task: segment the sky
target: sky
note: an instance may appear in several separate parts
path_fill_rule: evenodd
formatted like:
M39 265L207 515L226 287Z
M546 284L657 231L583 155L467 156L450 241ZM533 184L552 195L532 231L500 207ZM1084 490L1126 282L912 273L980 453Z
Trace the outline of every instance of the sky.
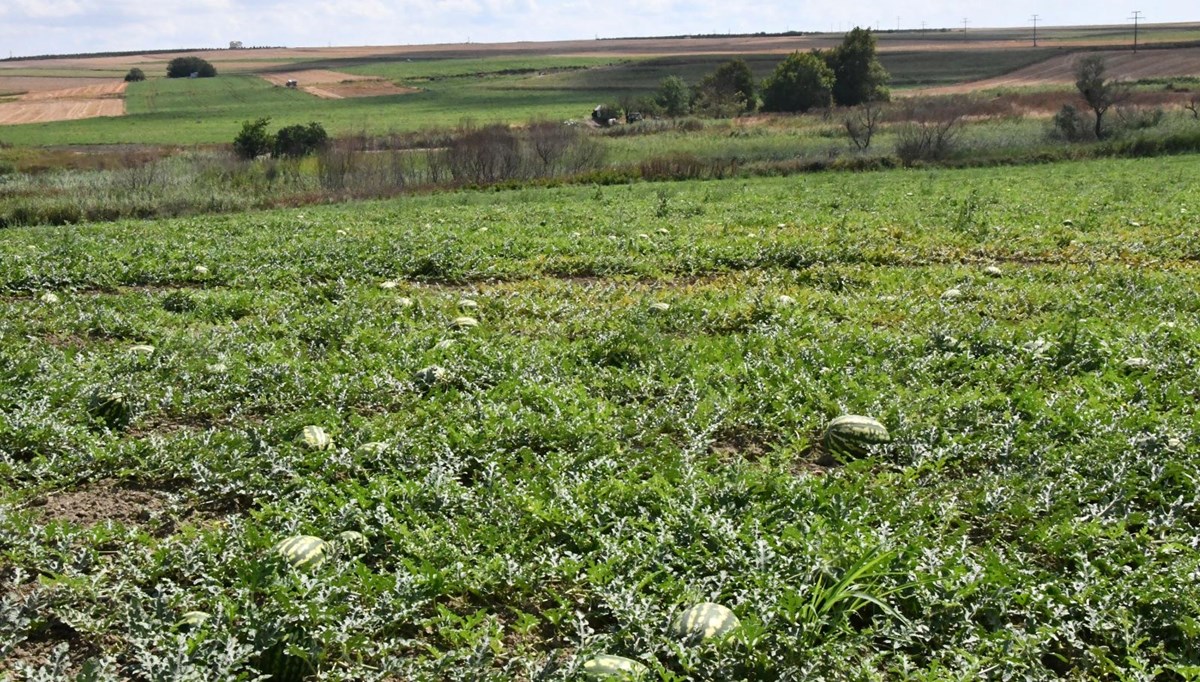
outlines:
M1039 26L1130 23L1134 10L1140 10L1143 21L1157 23L1200 21L1200 4L1193 0L1056 0L1011 0L1003 3L992 0L899 0L867 3L799 0L761 0L745 3L728 0L618 0L614 2L570 0L559 2L537 0L153 0L0 0L0 57L184 48L221 48L238 39L246 46L309 47L563 40L632 36L799 31L845 31L857 25L879 28L962 27L964 17L970 27L1028 26L1036 13Z

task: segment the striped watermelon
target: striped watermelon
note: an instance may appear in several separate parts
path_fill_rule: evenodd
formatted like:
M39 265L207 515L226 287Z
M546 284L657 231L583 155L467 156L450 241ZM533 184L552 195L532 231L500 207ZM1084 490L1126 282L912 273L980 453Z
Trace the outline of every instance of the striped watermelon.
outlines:
M414 382L422 388L430 388L449 379L449 373L445 368L438 365L433 365L423 368L414 374Z
M303 657L288 652L288 637L263 651L255 660L255 667L273 682L300 682L313 673L313 666Z
M870 417L858 415L842 415L830 421L826 428L821 440L826 452L830 454L838 454L855 457L867 454L869 446L890 443L890 436L886 428L878 421Z
M592 682L613 681L631 681L645 679L648 673L647 667L640 662L620 656L607 654L603 654L591 658L583 664L584 678Z
M672 633L676 638L694 643L717 639L722 639L740 625L739 620L731 610L724 606L714 603L701 603L684 610L673 622L671 628Z
M87 411L91 417L100 421L110 428L119 428L128 424L131 414L131 408L123 393L98 390L89 395Z
M312 450L322 451L331 449L333 444L331 439L321 426L309 425L304 427L300 437L301 443L306 447Z
M366 553L369 548L369 543L366 537L362 533L352 530L347 530L340 533L337 537L335 543L339 553L346 555L356 555Z
M301 569L315 568L325 561L328 544L319 537L304 535L298 535L286 539L278 543L273 549L273 553L281 558L294 568Z
M468 316L461 316L454 319L451 324L451 327L461 329L470 329L478 326L478 321L476 318Z
M156 348L152 345L146 344L138 344L140 345L135 345L129 348L129 352L134 355L141 356L150 356L154 354Z
M380 441L374 441L360 444L356 450L356 451L364 455L370 455L375 456L383 454L391 447L389 443Z

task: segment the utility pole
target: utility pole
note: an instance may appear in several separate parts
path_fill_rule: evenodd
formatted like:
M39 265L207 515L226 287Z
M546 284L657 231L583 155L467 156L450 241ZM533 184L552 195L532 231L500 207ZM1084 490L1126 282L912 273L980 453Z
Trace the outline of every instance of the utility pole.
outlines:
M967 33L968 19L964 17L962 21L963 25L963 29L964 39Z
M926 22L922 20L921 25L921 35L923 39L925 36L926 26Z
M1137 52L1138 22L1142 11L1134 11L1131 18L1134 22L1134 37L1133 50L1135 54Z
M1040 15L1036 14L1032 14L1033 30L1033 47L1037 47L1037 21Z
M897 15L896 20L896 29L898 33L900 30L900 21L901 17Z

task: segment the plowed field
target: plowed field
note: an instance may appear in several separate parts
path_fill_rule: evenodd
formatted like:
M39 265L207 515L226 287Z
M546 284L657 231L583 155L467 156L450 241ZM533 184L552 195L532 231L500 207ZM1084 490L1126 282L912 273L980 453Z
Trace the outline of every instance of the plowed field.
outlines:
M283 86L289 80L297 80L299 89L317 97L328 99L340 99L350 97L366 97L416 92L415 89L398 86L388 80L373 76L366 76L326 70L296 70L296 71L262 74L263 78L276 85Z
M125 103L123 97L127 84L122 81L110 81L54 90L28 91L15 101L0 103L0 125L5 125L65 120L104 116L122 116L125 112ZM78 82L82 79L58 79Z

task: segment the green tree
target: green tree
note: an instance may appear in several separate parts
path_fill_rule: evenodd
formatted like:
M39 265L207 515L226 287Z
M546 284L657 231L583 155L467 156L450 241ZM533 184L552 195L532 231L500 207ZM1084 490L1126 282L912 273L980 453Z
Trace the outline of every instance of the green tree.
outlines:
M252 159L271 152L274 145L274 137L266 130L271 118L260 118L255 121L243 121L242 129L235 138L233 142L234 152L243 159Z
M698 86L694 95L694 102L711 114L722 116L728 111L735 113L751 111L756 107L756 98L754 76L747 64L741 59L733 59L721 65L711 74L705 77Z
M167 65L167 78L188 78L194 73L199 77L215 77L217 73L216 68L204 59L194 56L173 58Z
M307 125L294 125L281 128L274 137L273 152L276 157L283 157L288 156L295 157L304 156L319 151L328 144L328 134L319 122L311 122Z
M885 101L890 98L886 85L890 77L877 58L875 38L870 30L856 27L844 37L842 44L825 54L826 61L834 73L833 98L838 105L852 106L869 101Z
M140 68L134 67L127 72L124 78L124 82L138 82L146 80L145 73Z
M655 98L656 103L660 106L665 114L673 117L686 115L690 110L691 91L681 77L672 75L665 78L660 82Z
M827 107L831 105L834 75L832 70L817 54L794 52L778 65L772 75L765 80L763 87L763 110L782 112L803 112L815 107Z
M1106 63L1101 55L1090 55L1079 60L1075 65L1076 87L1095 115L1094 134L1097 139L1102 139L1102 117L1113 105L1126 99L1130 93L1126 85L1105 79Z

